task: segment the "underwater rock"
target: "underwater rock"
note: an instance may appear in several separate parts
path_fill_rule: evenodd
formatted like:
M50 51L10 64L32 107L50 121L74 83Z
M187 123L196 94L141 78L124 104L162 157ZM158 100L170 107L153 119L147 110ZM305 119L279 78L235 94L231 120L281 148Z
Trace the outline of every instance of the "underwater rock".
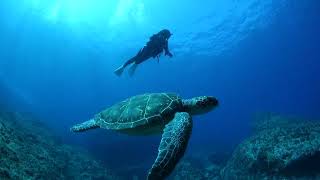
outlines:
M195 157L190 157L190 156L183 159L177 166L174 173L173 174L169 179L176 180L219 180L220 178L220 170L223 168L217 164L213 164L209 162L208 161L206 155Z
M35 179L82 179L120 179L96 161L91 158L88 154L81 150L59 143L58 138L53 135L50 130L27 114L0 112L0 179L26 179L30 180Z
M320 179L320 168L319 164L320 160L320 123L287 118L277 115L270 115L262 121L256 124L257 125L255 129L256 133L251 137L247 139L236 148L231 158L221 172L221 176L225 179L299 179Z
M224 166L229 158L230 158L231 154L229 151L225 150L225 151L218 152L220 151L210 153L208 156L208 161L212 163L213 164L215 164L221 166L223 165Z

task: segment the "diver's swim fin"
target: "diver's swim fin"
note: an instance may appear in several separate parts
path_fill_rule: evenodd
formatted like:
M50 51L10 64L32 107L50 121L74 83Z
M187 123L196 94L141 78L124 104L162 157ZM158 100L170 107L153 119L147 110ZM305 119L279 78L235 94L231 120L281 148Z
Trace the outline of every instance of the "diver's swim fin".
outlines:
M123 74L124 66L122 66L120 67L113 72L118 76L121 76L122 72Z
M129 72L129 76L131 76L131 78L134 74L138 65L138 64L135 63L130 67Z

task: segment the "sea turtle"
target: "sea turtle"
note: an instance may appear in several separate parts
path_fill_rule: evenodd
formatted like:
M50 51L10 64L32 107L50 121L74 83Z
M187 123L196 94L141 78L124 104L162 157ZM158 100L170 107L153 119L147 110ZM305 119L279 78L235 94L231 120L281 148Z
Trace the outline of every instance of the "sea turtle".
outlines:
M158 150L158 155L148 174L148 179L163 179L169 175L172 171L185 152L192 129L192 115L196 115L206 113L210 111L219 104L216 98L209 96L202 96L184 100L174 93L148 93L145 94L134 96L116 104L95 115L95 117L85 122L73 126L70 130L73 132L81 132L89 129L100 128L108 129L132 135L143 135L158 134L162 133L162 138Z

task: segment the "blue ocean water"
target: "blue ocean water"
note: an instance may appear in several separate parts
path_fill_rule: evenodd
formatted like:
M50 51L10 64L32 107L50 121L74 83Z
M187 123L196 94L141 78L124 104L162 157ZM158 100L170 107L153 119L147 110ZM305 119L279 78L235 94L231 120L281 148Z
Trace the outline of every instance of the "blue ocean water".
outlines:
M0 1L0 39L1 43L0 54L0 97L5 105L24 111L31 111L41 117L68 143L85 147L109 166L120 168L139 165L148 167L153 161L156 155L160 137L156 136L146 137L132 137L102 130L98 130L79 135L71 134L69 129L72 125L89 119L94 114L116 102L131 96L148 92L175 92L186 98L202 95L211 95L219 98L220 106L214 111L194 118L194 127L187 154L195 154L199 152L209 152L233 147L249 134L254 114L258 112L275 112L318 120L320 116L320 61L320 22L320 3L315 0L281 0L277 1L267 0L206 0L199 2L189 0L185 1L101 0L70 0L60 1L38 0L8 1ZM174 55L172 59L162 56L159 63L152 59L139 66L134 77L130 77L126 74L122 77L115 76L113 71L125 61L131 57L143 46L150 36L164 28L170 29L173 34L169 42L169 47Z

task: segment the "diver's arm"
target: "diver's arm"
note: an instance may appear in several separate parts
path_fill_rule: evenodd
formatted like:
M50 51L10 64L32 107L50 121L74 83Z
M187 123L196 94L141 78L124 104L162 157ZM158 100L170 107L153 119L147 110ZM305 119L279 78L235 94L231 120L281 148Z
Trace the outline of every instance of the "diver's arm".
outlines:
M169 55L167 56L172 57L173 56L172 53L171 54L168 48L168 43L167 39L164 46L165 54L165 55Z

